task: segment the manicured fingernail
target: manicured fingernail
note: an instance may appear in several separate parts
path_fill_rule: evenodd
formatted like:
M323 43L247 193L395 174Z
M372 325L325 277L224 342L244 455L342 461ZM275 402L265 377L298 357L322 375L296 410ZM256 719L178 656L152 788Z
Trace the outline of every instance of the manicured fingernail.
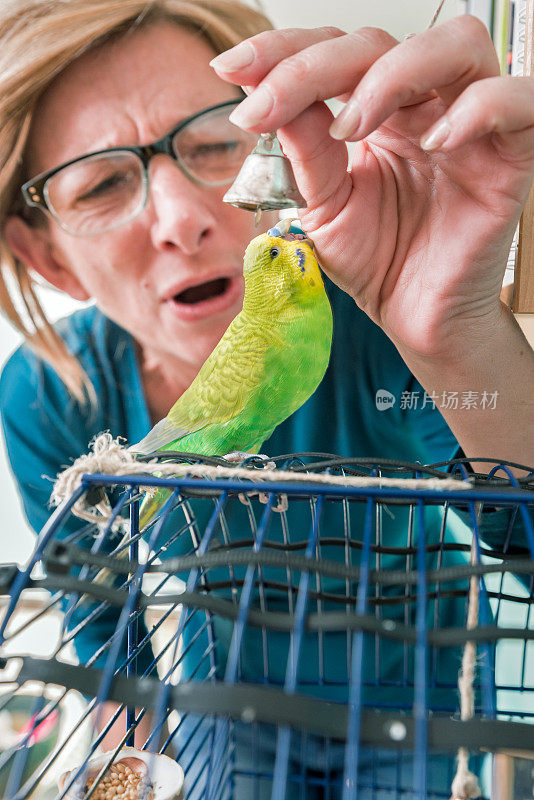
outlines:
M445 141L448 137L451 131L450 125L446 117L444 117L439 120L437 124L431 128L428 132L421 137L420 144L423 150L431 150L439 148Z
M342 140L346 139L349 135L353 134L360 124L362 115L361 106L355 98L351 98L347 103L331 125L329 131L331 138Z
M229 118L231 122L240 127L248 128L257 125L264 117L268 115L272 108L274 103L274 99L270 91L265 87L260 86L241 102L239 106L230 114Z
M225 72L232 72L247 67L254 61L255 53L253 46L248 41L244 41L236 46L222 53L210 61L210 66L218 70Z

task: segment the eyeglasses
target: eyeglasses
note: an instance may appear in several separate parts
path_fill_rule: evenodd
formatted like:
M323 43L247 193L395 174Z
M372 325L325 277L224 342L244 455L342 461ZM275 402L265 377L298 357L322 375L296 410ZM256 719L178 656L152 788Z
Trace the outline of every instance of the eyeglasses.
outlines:
M243 131L232 124L227 117L242 100L237 99L210 107L184 120L166 135L154 143L142 146L112 148L84 155L43 173L23 184L21 190L26 204L49 213L65 231L75 236L93 236L118 227L133 219L146 206L149 185L148 168L151 158L157 154L169 155L188 178L199 186L220 186L230 183L236 176L244 160L256 143L257 136Z

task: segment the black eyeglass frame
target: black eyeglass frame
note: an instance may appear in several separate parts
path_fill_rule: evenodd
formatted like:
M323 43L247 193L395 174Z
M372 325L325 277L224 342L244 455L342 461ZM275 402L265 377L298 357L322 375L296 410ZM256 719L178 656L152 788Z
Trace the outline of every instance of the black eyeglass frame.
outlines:
M205 108L181 121L177 126L155 142L146 145L113 147L85 154L44 172L32 178L21 186L21 191L26 205L39 208L51 214L61 226L68 230L48 203L46 195L46 184L49 179L62 170L74 164L96 156L117 153L134 153L143 164L145 191L144 202L135 214L121 221L119 225L125 223L142 210L146 201L148 181L148 168L151 158L158 154L169 155L181 170L190 180L198 185L207 186L220 186L229 183L231 179L214 182L201 180L189 171L173 148L174 137L183 129L196 119L217 110L237 105L247 96L243 93L242 97L231 100Z

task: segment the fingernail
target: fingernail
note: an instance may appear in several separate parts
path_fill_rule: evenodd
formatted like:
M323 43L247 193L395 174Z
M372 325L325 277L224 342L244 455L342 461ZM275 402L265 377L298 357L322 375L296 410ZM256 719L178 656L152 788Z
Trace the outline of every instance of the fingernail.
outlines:
M425 134L421 137L420 144L423 150L431 150L439 148L445 141L448 137L451 131L450 125L446 117L442 117L435 126L434 126Z
M248 128L257 125L271 110L274 103L274 99L270 91L265 87L259 86L251 95L244 99L236 109L230 114L229 118L231 122L240 127Z
M331 137L335 139L344 140L358 128L360 124L362 115L361 106L355 98L351 98L347 103L331 125L329 131Z
M209 62L212 67L218 70L226 72L230 72L239 70L248 66L254 61L255 53L253 46L247 41L245 41L217 56Z

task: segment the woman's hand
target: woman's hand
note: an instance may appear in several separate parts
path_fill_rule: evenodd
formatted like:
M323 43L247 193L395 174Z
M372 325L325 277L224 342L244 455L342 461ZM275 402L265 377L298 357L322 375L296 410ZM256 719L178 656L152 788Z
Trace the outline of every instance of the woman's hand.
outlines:
M235 123L257 133L277 129L284 151L291 160L300 189L309 206L299 214L304 228L314 241L323 268L393 340L407 360L454 361L469 343L475 347L502 324L503 312L499 294L511 240L530 186L534 168L534 78L499 77L498 61L486 28L474 16L459 17L400 43L382 30L362 29L350 34L331 28L266 31L246 41L211 62L223 79L244 86L249 94L235 113ZM349 102L335 122L323 100L335 96ZM345 140L356 142L348 171Z

